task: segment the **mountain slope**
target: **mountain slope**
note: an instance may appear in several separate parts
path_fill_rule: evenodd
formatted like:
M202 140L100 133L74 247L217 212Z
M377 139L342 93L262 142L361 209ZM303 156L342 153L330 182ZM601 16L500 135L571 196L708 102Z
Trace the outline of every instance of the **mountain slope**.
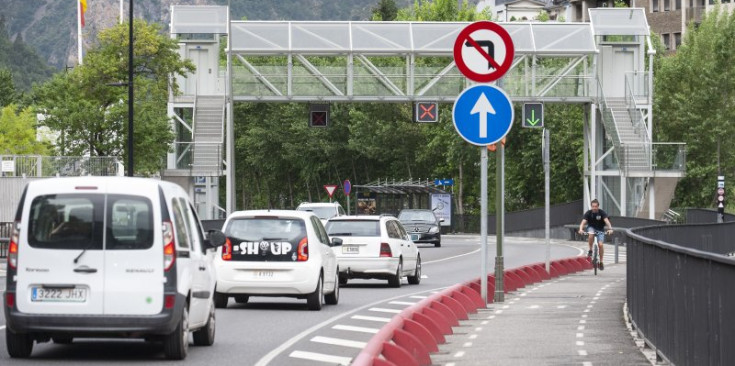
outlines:
M11 40L5 30L5 21L0 16L0 69L8 69L11 73L13 77L13 83L16 89L23 91L29 91L33 83L37 83L45 80L52 75L55 70L47 64L45 60L31 47L24 42L22 37L16 36L14 41Z

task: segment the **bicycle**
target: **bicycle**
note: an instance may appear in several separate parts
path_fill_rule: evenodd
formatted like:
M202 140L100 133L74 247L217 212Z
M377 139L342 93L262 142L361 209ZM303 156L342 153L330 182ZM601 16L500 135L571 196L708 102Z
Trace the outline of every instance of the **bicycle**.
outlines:
M598 243L598 236L601 234L612 234L612 230L608 230L604 232L593 229L593 234L594 236L592 248L592 264L594 272L594 275L597 275L598 268L600 263L599 264L598 255L599 250ZM585 232L583 233L589 235L589 232ZM579 232L582 233L582 231Z

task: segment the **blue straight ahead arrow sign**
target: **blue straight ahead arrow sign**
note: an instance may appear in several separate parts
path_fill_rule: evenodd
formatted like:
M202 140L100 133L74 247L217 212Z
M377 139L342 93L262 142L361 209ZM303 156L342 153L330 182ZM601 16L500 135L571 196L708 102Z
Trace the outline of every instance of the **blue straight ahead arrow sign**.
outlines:
M476 85L466 89L458 96L453 108L453 120L455 128L462 138L473 145L484 146L496 143L506 136L510 130L514 116L513 106L508 96L503 90L491 85Z

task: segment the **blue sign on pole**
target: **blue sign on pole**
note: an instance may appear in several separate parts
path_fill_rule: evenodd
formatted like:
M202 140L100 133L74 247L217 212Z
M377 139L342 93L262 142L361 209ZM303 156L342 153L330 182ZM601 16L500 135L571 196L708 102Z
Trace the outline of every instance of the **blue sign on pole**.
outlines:
M345 195L349 195L351 192L351 183L349 180L345 180L343 183L343 188Z
M452 179L435 179L434 181L434 185L437 186L450 186L454 185L454 180Z
M473 145L484 146L496 143L506 136L511 128L514 115L513 107L509 97L503 90L491 85L476 85L466 89L458 96L453 108L453 120L455 128L462 138Z

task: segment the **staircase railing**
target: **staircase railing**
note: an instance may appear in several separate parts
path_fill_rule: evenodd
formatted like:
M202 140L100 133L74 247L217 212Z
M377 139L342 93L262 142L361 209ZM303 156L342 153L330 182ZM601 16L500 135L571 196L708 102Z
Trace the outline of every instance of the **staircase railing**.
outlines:
M618 161L618 168L622 170L623 160L623 155L620 150L622 145L614 114L609 106L603 91L603 88L599 79L597 79L598 104L603 124L605 128L606 132L613 144L614 149L613 153Z

